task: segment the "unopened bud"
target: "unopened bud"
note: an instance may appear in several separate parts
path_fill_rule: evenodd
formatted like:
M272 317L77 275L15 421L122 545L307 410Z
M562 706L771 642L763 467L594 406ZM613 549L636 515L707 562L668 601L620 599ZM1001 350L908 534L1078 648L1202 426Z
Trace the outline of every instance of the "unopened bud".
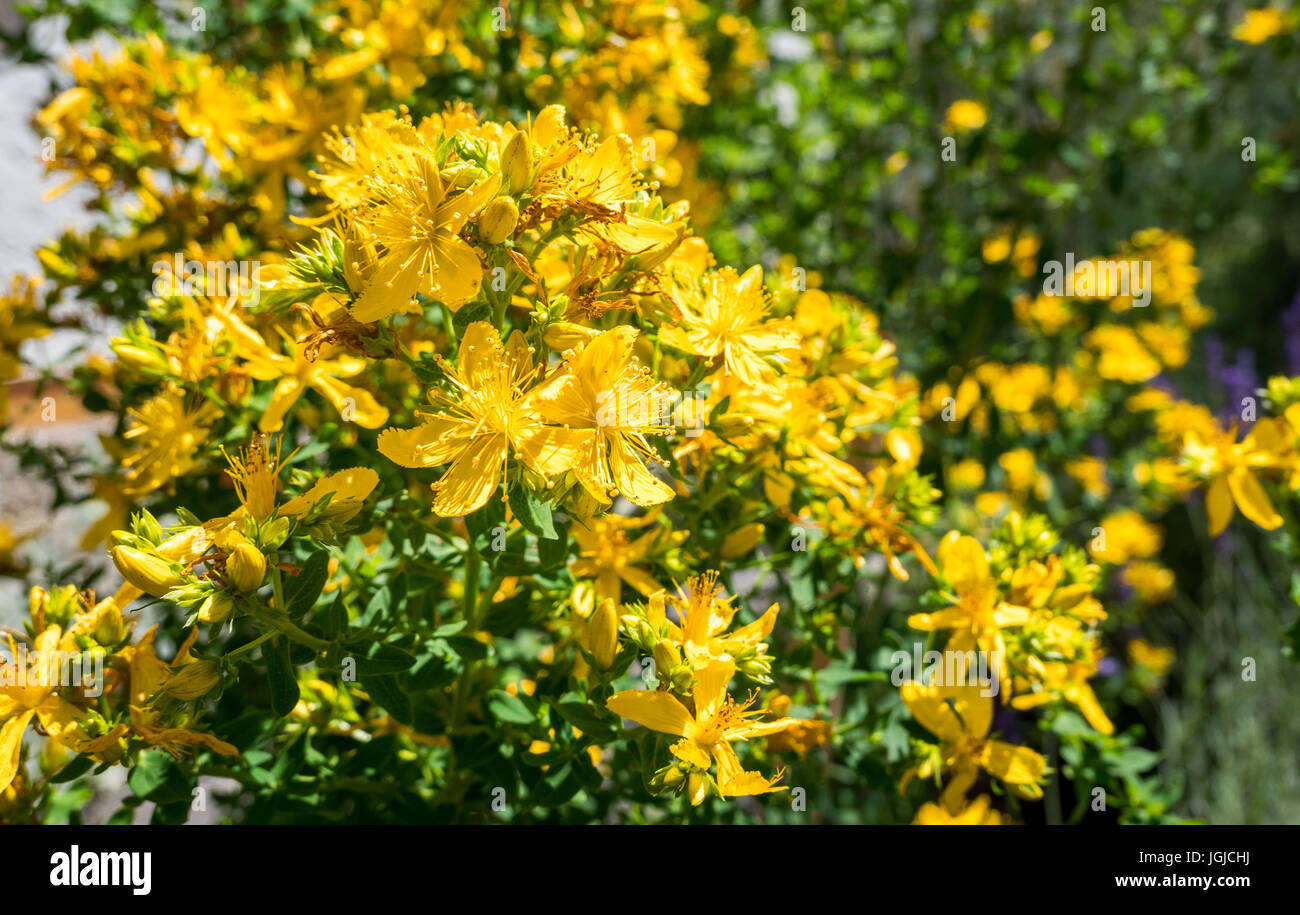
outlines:
M184 665L163 683L163 689L174 698L184 701L196 699L210 692L221 680L219 664L211 660L199 660Z
M543 333L543 341L549 349L561 352L587 342L600 333L596 329L569 322L560 321L548 324Z
M518 220L518 209L514 201L508 197L499 197L489 202L478 219L478 233L481 240L488 244L498 244L513 236Z
M161 597L183 583L183 577L175 572L173 564L162 558L128 546L119 546L111 551L111 557L116 568L129 583L154 597Z
M245 592L254 590L262 584L266 569L265 557L258 549L249 543L245 542L236 545L228 555L226 562L227 581L238 591Z
M682 662L680 653L674 644L666 640L661 640L654 646L653 653L656 668L666 676Z
M120 363L143 372L161 374L168 372L169 366L161 353L123 342L110 344Z
M512 195L520 193L531 185L532 177L532 153L530 140L523 132L516 132L507 143L501 153L501 167L503 179L507 190Z
M104 602L97 608L97 614L92 632L93 637L98 644L105 646L116 645L126 637L127 627L120 609L109 600Z
M719 434L726 438L732 438L747 434L752 430L754 423L750 417L739 414L728 413L721 416L715 421L714 425Z
M234 607L233 600L226 594L219 592L214 592L207 597L200 606L197 617L200 622L206 624L220 624L229 616Z

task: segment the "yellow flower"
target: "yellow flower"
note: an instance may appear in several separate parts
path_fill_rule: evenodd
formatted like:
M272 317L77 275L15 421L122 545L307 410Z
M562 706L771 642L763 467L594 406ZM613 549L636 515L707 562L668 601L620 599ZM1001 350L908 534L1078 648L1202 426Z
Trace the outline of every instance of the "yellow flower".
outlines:
M479 255L458 235L467 221L495 196L502 180L499 174L487 177L460 194L444 180L432 156L423 152L410 158L397 156L383 161L388 165L372 175L370 205L356 215L359 222L382 248L377 266L350 311L354 319L362 323L376 322L406 309L417 292L437 300L454 311L478 294L483 276Z
M1126 567L1121 574L1121 579L1124 584L1133 589L1142 604L1151 605L1162 603L1172 594L1175 584L1175 576L1171 570L1156 562L1134 562Z
M698 296L681 296L677 302L683 327L665 326L660 329L660 340L676 349L712 359L722 358L722 372L734 376L747 386L754 387L773 374L773 368L763 355L798 345L798 335L783 323L766 320L769 304L763 286L761 266L755 265L740 276L732 268L723 268L705 279L705 293Z
M977 490L983 486L986 476L985 468L979 461L972 458L968 458L957 462L949 467L946 474L948 486L953 489L960 490Z
M659 382L635 358L632 351L639 332L625 324L605 332L579 348L565 352L563 368L536 388L533 401L540 416L549 423L538 437L539 451L548 455L547 466L555 466L550 456L572 471L588 494L600 504L611 504L613 495L620 495L645 508L671 500L673 489L653 476L644 462L659 460L644 436L669 434L673 428L665 419L676 392Z
M893 498L894 489L903 477L883 466L873 467L864 481L851 466L843 465L855 479L832 481L832 485L840 494L826 501L825 506L830 518L828 529L834 536L852 541L863 550L879 550L884 556L892 575L900 581L909 581L909 573L900 558L900 554L911 553L931 575L938 571L924 548L909 530L910 522L906 514ZM860 569L866 561L861 551L854 561Z
M564 161L548 165L545 159L539 164L538 195L545 205L544 212L548 219L577 212L588 218L578 229L578 237L614 245L626 253L643 254L671 243L678 238L678 230L632 211L643 186L628 135L609 136L598 145L581 148ZM553 106L542 113L534 126L534 140L548 133L563 131L564 111ZM551 118L559 117L558 125L544 123L548 112Z
M1209 441L1203 441L1190 432L1184 442L1184 455L1199 478L1210 480L1205 499L1210 536L1218 536L1226 528L1233 515L1234 504L1249 519L1267 531L1281 527L1283 520L1275 510L1256 474L1276 466L1278 462L1276 452L1284 449L1287 439L1280 420L1266 418L1258 421L1252 431L1238 444L1235 429L1214 435Z
M1085 456L1065 462L1065 471L1079 483L1090 496L1099 500L1103 499L1110 493L1110 486L1106 474L1106 461L1099 457Z
M1161 677L1166 675L1170 669L1176 656L1174 650L1170 648L1157 646L1143 638L1136 638L1129 643L1128 651L1130 659L1134 664L1147 670L1156 677Z
M1033 708L1046 703L1058 697L1076 706L1094 729L1103 734L1113 734L1113 725L1104 712L1095 694L1087 680L1096 673L1097 664L1094 651L1089 650L1081 660L1071 662L1057 661L1038 661L1032 658L1036 682L1034 691L1023 692L1010 700L1010 706L1023 710Z
M370 392L339 380L361 374L371 366L366 360L344 352L327 359L313 347L295 342L286 334L283 343L287 354L273 352L262 337L228 309L217 309L216 316L225 325L238 353L247 361L249 372L254 379L278 381L275 390L258 426L263 433L279 432L283 427L284 418L308 387L313 389L336 408L343 419L369 429L381 427L388 417L388 410L377 402Z
M129 666L129 710L132 733L151 745L159 747L175 757L181 756L185 747L202 746L222 755L238 755L238 749L210 734L192 731L183 725L163 724L163 711L155 707L156 697L165 691L166 684L174 675L172 668L185 666L189 649L198 633L194 629L170 665L157 658L154 643L157 626L150 629L136 645L129 646L120 653Z
M1101 531L1089 541L1089 551L1094 558L1106 563L1121 564L1133 558L1146 559L1158 553L1163 543L1163 533L1159 525L1148 521L1136 511L1126 510L1105 517L1100 524Z
M974 784L980 769L987 771L1027 798L1041 797L1042 790L1039 784L1047 765L1042 755L1030 748L987 738L993 715L993 698L981 694L981 685L941 686L907 682L900 687L901 698L915 719L941 741L937 762L939 769L952 772L953 776L941 798L950 815L963 809L965 792ZM933 775L934 767L928 762L906 774L900 789L905 789L913 775Z
M1137 333L1131 328L1120 325L1101 325L1088 332L1083 339L1084 345L1099 354L1097 369L1102 378L1133 384L1145 382L1159 374L1162 369L1161 363L1142 343Z
M683 538L667 532L656 523L660 511L656 510L637 519L610 513L581 521L572 529L579 548L579 556L569 565L573 577L594 579L596 600L619 599L624 582L649 598L663 588L648 571L640 565L662 541L672 542ZM629 542L627 532L645 527L654 524L652 529Z
M912 628L928 631L953 628L954 634L948 646L950 650L964 652L978 648L986 654L1001 683L1003 697L1011 695L1011 683L1006 658L1006 646L1001 632L1003 628L1023 625L1031 619L1028 608L1012 605L1002 600L997 581L993 577L984 547L973 538L951 531L941 541L937 554L940 569L956 593L948 598L955 606L930 614L913 614L907 621Z
M726 633L738 610L731 601L718 598L717 571L710 571L687 581L685 597L663 591L651 598L646 616L655 631L668 631L668 640L680 646L687 660L698 670L717 660L731 660L741 667L742 671L761 682L767 679L762 669L768 663L766 641L774 627L779 608L775 603L757 620ZM669 606L674 610L679 623L669 622L666 611Z
M119 725L98 736L92 736L81 723L84 713L74 704L61 696L59 680L65 657L77 654L80 649L58 626L49 626L36 636L32 652L25 657L25 676L18 678L15 664L20 650L12 638L8 640L12 661L0 660L0 793L8 788L18 774L22 736L34 718L48 736L75 753L86 753L105 761L126 730L126 725Z
M482 507L499 484L504 482L507 459L512 450L539 473L548 474L562 469L556 450L541 433L542 427L526 387L536 373L530 348L517 330L502 347L498 331L487 322L474 322L467 328L460 344L456 369L444 364L442 368L455 390L451 395L435 388L430 395L438 410L426 416L422 424L410 430L386 429L378 439L379 451L398 465L419 468L450 465L434 486L433 512L446 517L466 515Z
M983 127L988 119L984 106L974 100L962 99L952 103L945 112L943 120L943 129L949 133L962 133Z
M1012 247L1012 238L1009 232L1003 231L984 239L982 243L982 256L986 263L997 263L1007 259L1011 255Z
M1272 37L1287 31L1287 21L1283 10L1277 7L1248 10L1243 19L1232 31L1232 37L1240 41L1253 44L1260 44Z
M952 813L939 804L929 803L922 805L913 821L913 825L1004 825L1005 821L1001 813L991 808L991 801L988 795L980 795L962 808Z
M616 693L607 700L606 706L621 717L638 723L653 730L682 738L671 746L672 755L698 769L692 776L708 772L716 763L718 793L724 797L762 794L784 789L775 786L781 773L769 780L757 772L744 770L730 743L776 733L791 725L789 718L763 722L754 719L762 710L748 711L754 699L738 705L725 690L736 670L731 660L717 660L698 671L692 693L693 713L677 698L666 691L650 690L629 690ZM690 779L690 795L693 806L703 803L709 785L701 776Z
M128 409L131 424L123 436L132 448L121 462L126 472L124 491L130 496L139 496L160 488L173 479L186 475L196 468L209 433L209 426L221 413L215 405L205 402L193 409L187 405L185 395L179 388L168 387L139 407Z
M278 449L274 455L269 451L265 436L255 436L252 444L234 457L222 449L229 465L227 476L231 479L245 511L258 522L268 519L275 510L277 473L279 462Z

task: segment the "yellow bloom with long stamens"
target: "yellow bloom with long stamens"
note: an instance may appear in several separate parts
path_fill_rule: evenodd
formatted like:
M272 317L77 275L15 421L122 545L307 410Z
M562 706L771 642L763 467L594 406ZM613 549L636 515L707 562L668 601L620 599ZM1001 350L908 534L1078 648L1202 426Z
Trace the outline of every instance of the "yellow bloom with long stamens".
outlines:
M1047 767L1043 756L1030 748L988 738L993 716L993 702L980 685L952 686L926 685L907 681L899 687L902 700L917 721L941 740L938 763L942 770L953 772L953 777L941 797L949 813L954 815L963 808L966 791L973 785L982 768L1028 798L1040 797L1042 790L1039 784ZM928 762L906 774L900 786L903 791L914 775L929 775L933 770Z
M930 614L914 614L907 619L909 627L925 631L952 629L954 634L948 646L950 651L965 652L978 648L986 654L1000 682L1004 697L1011 696L1011 680L1006 659L1007 652L1001 629L1026 624L1032 613L1028 608L1011 605L1002 599L997 582L991 572L987 555L982 545L975 539L952 531L941 541L937 554L940 569L956 593L948 597L955 606Z
M674 431L666 418L677 393L654 378L632 353L639 331L626 325L604 332L581 347L566 351L562 369L541 383L533 393L532 402L543 419L552 424L543 428L538 443L567 469L571 469L585 490L599 503L610 504L614 495L620 495L645 508L671 500L674 489L654 477L644 462L658 458L644 436L665 435Z
M59 626L48 626L36 636L32 652L25 657L20 678L18 668L19 648L12 638L7 641L12 661L0 660L0 793L7 789L18 774L22 738L29 724L36 719L44 733L73 752L92 755L108 753L126 731L125 725L121 725L104 734L93 736L79 723L84 713L60 694L60 676L66 665L66 659L81 651Z
M369 205L357 213L357 219L382 249L375 270L350 310L354 319L362 323L376 322L405 309L418 292L437 300L454 311L478 294L482 279L482 266L477 252L458 236L467 221L496 195L502 178L497 173L458 193L443 177L431 154L422 153L406 159L392 159L370 176Z
M710 571L688 581L684 597L662 591L650 599L647 617L654 630L667 629L669 640L680 646L683 654L697 670L717 660L741 661L751 657L766 657L766 641L774 628L779 608L775 603L757 620L727 632L738 610L732 602L718 598L718 572ZM673 623L667 619L667 608L672 607L680 623Z
M606 701L607 708L624 718L656 731L681 738L670 748L674 756L706 774L716 763L717 771L716 784L722 797L763 794L784 789L776 785L781 773L770 779L755 771L745 771L730 743L775 734L795 722L787 718L763 722L755 719L764 712L760 709L750 710L753 699L738 704L727 694L726 687L736 671L731 660L717 660L698 670L692 692L693 711L669 692L654 690L630 690L618 692ZM707 793L707 783L701 778L691 778L691 801L693 805L701 804Z
M233 457L222 448L229 464L227 475L231 480L246 512L258 521L263 521L275 511L276 483L279 460L278 452L270 452L265 437L257 436L249 447L239 452Z
M376 401L370 392L341 380L361 374L370 364L367 360L348 353L327 356L299 343L282 331L284 353L274 352L260 334L227 309L218 309L217 316L226 327L238 353L247 363L250 375L257 380L276 380L277 384L258 426L263 433L279 432L283 427L285 416L309 387L333 405L343 419L369 429L380 428L388 418L388 410Z
M798 334L782 322L768 320L769 302L763 288L762 267L756 264L742 275L730 268L723 268L704 279L704 292L695 296L678 296L676 303L682 316L681 326L666 326L660 329L660 339L670 347L708 358L722 357L722 371L749 387L755 387L776 373L765 356L798 345Z
M182 390L169 386L139 407L127 410L132 424L122 436L132 448L121 462L126 471L124 491L128 496L139 496L160 488L172 480L190 473L198 466L202 446L208 437L210 424L220 415L220 410L211 403L203 403L191 409Z
M660 509L636 518L606 513L580 522L571 530L579 548L579 556L570 563L570 571L575 578L593 579L596 599L620 599L624 582L648 598L661 591L663 587L642 565L658 548L670 546L684 538L687 532L671 533L656 523ZM649 531L629 540L628 532L648 526L653 525Z
M474 322L467 328L459 347L457 367L442 366L454 389L450 395L436 388L431 396L438 411L428 414L421 425L409 430L387 429L378 438L379 451L397 464L415 469L450 465L435 484L434 513L446 517L466 515L482 507L499 484L504 482L507 460L512 451L543 475L554 471L554 450L538 437L542 423L529 403L527 386L537 373L530 348L518 330L502 345L498 331L488 322Z

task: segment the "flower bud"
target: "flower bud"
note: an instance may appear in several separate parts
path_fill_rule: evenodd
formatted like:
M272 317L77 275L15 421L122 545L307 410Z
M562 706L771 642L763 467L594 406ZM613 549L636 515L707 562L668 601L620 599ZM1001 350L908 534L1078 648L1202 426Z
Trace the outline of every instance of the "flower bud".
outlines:
M728 439L748 434L753 428L754 423L751 417L740 414L727 413L716 419L715 427L719 434Z
M236 545L227 556L226 565L227 580L239 592L253 591L261 585L266 571L266 561L262 553L250 543L244 542Z
M481 240L488 244L499 244L512 236L518 223L518 209L514 201L508 197L499 197L489 202L478 219L478 233Z
M221 680L219 664L211 660L199 660L184 665L163 683L163 688L170 696L183 701L196 699L210 692Z
M96 614L92 631L93 638L99 645L110 646L120 643L127 636L127 626L121 611L112 600L108 599L100 603L94 610Z
M164 538L160 524L148 510L144 508L136 517L133 527L136 533L154 545L160 544Z
M529 187L532 180L532 153L530 140L523 132L516 132L507 143L501 153L501 167L504 185L510 194L517 194Z
M116 568L130 584L155 597L161 597L183 583L183 577L175 572L173 564L158 556L147 553L129 546L118 546L111 551L111 557Z
M634 642L645 651L653 652L657 638L657 634L653 630L648 621L642 617L629 614L622 616L622 623Z
M127 343L114 341L111 346L120 363L142 372L164 374L170 370L166 360L161 353Z
M606 599L598 605L589 622L588 635L588 648L601 669L607 669L612 665L618 646L618 618L614 602Z
M229 616L234 607L233 600L226 594L219 592L214 592L207 597L200 606L197 617L200 622L206 624L220 624Z
M573 323L560 321L548 324L543 333L543 341L550 349L561 352L587 342L600 333L596 329Z
M485 176L485 171L469 162L457 162L444 168L440 172L440 178L452 189L466 189Z
M674 644L666 640L660 640L653 649L653 655L657 670L667 677L682 661L680 653Z

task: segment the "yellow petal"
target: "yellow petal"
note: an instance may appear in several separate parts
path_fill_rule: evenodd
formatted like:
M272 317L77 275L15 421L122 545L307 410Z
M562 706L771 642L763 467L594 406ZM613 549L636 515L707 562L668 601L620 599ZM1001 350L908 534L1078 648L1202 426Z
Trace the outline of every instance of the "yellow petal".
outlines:
M1236 503L1244 515L1263 529L1271 530L1281 526L1284 520L1274 509L1265 490L1252 473L1244 467L1237 467L1227 475L1227 484Z
M694 718L681 702L668 693L655 690L627 690L616 693L607 700L606 707L620 716L656 731L682 737L688 736L694 725Z
M507 449L507 440L505 434L487 434L477 436L470 441L435 485L436 493L433 505L434 512L443 517L454 517L467 515L482 507L502 481Z
M995 740L986 742L981 761L982 765L992 774L1009 784L1024 785L1036 783L1042 778L1046 764L1043 756L1030 748Z
M1206 493L1205 500L1208 522L1209 536L1219 536L1227 526L1233 514L1233 500L1226 477L1221 475L1215 478L1211 483Z
M35 714L35 710L29 710L3 722L0 726L0 794L10 786L17 774L20 760L21 740L27 726Z

